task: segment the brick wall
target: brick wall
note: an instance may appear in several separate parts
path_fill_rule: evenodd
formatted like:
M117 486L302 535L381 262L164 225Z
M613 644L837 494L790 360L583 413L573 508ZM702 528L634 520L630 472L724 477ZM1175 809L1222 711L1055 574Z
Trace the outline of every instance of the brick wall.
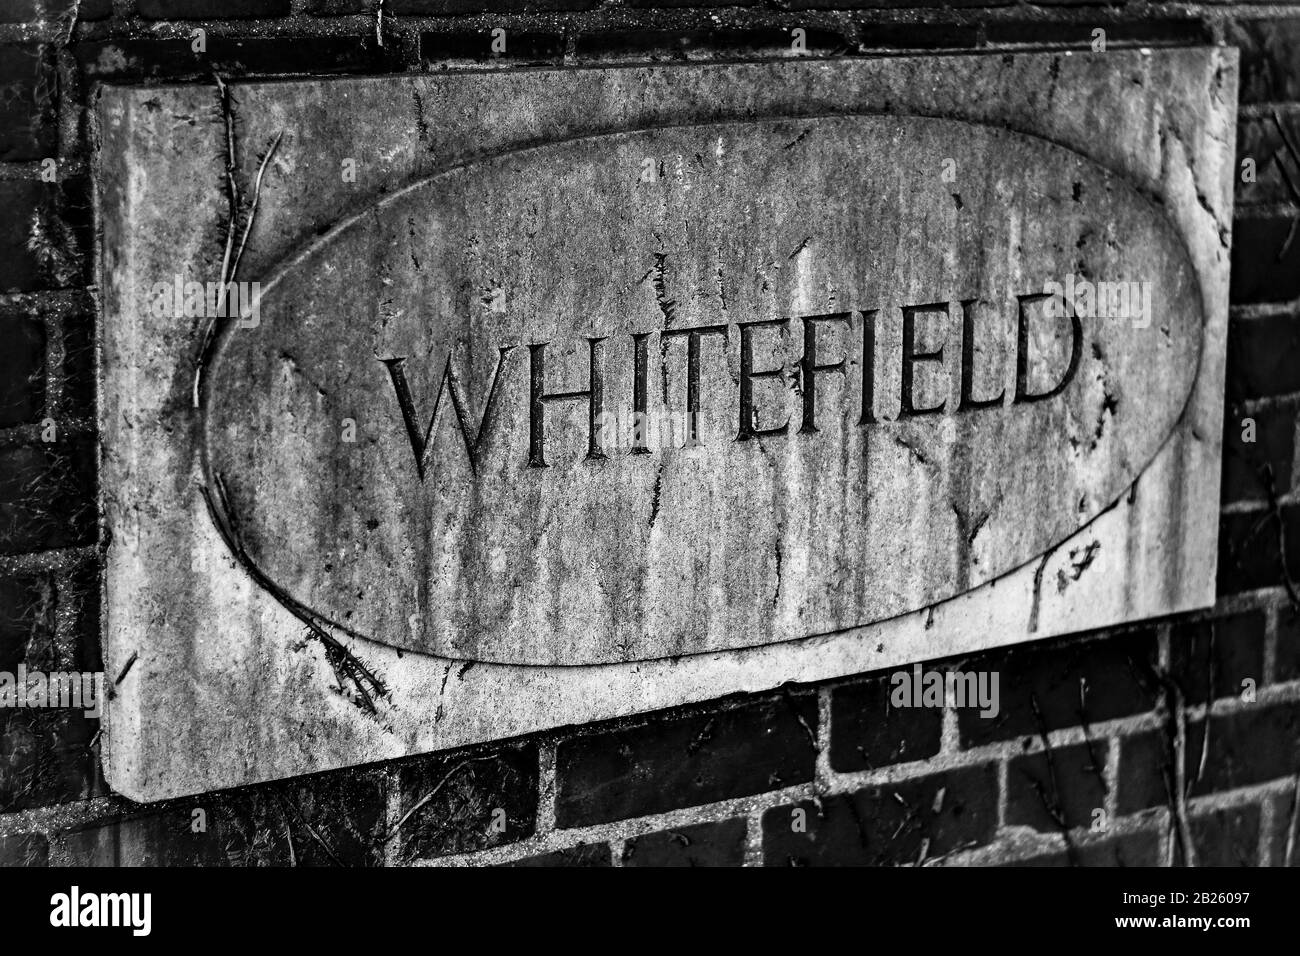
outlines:
M212 70L227 76L438 70L496 61L500 67L786 53L792 27L805 28L810 55L863 55L883 50L994 49L1026 44L1086 47L1099 26L1112 44L1231 43L1243 50L1238 160L1254 160L1254 180L1237 183L1218 606L1211 612L927 665L999 670L1002 712L992 721L958 710L890 709L888 674L872 674L474 748L145 807L111 795L100 776L97 722L61 711L0 711L0 864L114 863L379 865L412 862L606 865L1014 863L1092 865L1171 863L1279 865L1297 861L1297 795L1300 791L1300 598L1285 569L1300 569L1300 509L1295 470L1300 356L1300 6L1129 2L1114 6L969 0L919 8L897 0L738 0L383 0L285 0L5 0L0 8L0 652L0 668L98 669L97 546L90 212L84 104L98 80L211 81ZM491 57L488 30L508 30L507 55ZM205 31L205 52L191 49L195 29Z

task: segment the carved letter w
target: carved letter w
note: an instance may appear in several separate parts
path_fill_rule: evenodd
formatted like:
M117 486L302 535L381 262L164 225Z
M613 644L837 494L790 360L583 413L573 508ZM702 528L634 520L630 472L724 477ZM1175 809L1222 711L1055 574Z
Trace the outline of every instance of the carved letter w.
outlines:
M500 347L498 362L489 391L484 412L474 437L470 435L466 403L460 391L449 355L428 422L422 433L417 420L417 414L403 368L406 359L402 357L382 359L389 372L416 461L417 470L421 483L425 480L433 449L432 440L444 392L449 393L458 426L465 444L471 470L475 471L487 426L493 415L500 373L507 354L514 346Z

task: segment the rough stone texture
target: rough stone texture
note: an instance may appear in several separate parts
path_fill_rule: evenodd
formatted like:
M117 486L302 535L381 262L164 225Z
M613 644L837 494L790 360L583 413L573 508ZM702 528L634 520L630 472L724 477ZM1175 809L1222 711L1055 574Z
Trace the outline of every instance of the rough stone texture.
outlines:
M1122 399L1109 416L1095 346L1119 364L1120 388L1137 388L1106 337L1118 329L1090 329L1076 389L1034 411L1038 427L1066 430L1072 413L1085 453L1094 438L1114 455L1077 468L1060 448L1034 463L1070 483L1083 502L1019 492L1010 458L1002 470L989 464L1016 440L964 434L958 418L956 454L941 439L937 419L878 425L898 440L871 445L884 474L901 467L915 496L899 495L883 513L944 545L862 557L908 570L878 591L824 574L829 507L790 507L816 480L844 494L843 508L861 510L848 460L788 449L851 446L842 422L816 425L830 433L732 444L721 456L772 455L769 476L738 469L714 487L778 501L787 513L779 532L763 510L687 508L694 485L665 476L654 527L752 562L751 567L685 567L676 576L601 582L601 556L635 571L652 550L653 481L611 462L585 471L574 403L546 406L554 490L521 514L532 529L519 550L498 557L477 538L442 553L427 544L369 549L371 520L406 528L413 542L434 540L427 531L448 516L421 514L420 501L470 493L463 470L431 493L411 475L415 460L391 396L372 382L384 368L372 346L400 345L407 350L413 403L426 422L452 332L429 336L400 271L385 292L392 297L392 341L365 337L384 326L373 289L359 297L366 319L347 322L357 380L328 381L318 398L331 403L352 387L360 440L384 443L365 463L349 463L318 430L327 421L301 371L336 374L330 335L303 351L286 322L265 321L256 330L289 358L263 351L254 379L279 391L282 444L262 449L301 464L331 448L330 466L307 473L310 482L339 477L337 558L280 548L304 564L250 575L276 533L311 535L323 525L303 518L322 502L281 472L259 484L247 469L228 467L219 484L208 462L240 463L246 451L227 434L212 438L222 410L239 407L225 361L237 335L219 340L199 411L191 407L195 357L203 346L202 324L140 322L153 283L216 276L227 212L216 159L225 145L213 92L197 89L115 90L102 95L99 122L105 215L105 510L111 531L106 636L110 671L139 655L111 708L108 772L117 788L140 797L188 792L613 716L788 680L804 681L1203 605L1211 600L1221 412L1227 223L1231 203L1232 55L1214 51L566 71L237 86L240 177L248 190L258 161L280 131L240 278L305 275L367 229L409 229L451 252L467 245L465 210L499 208L502 222L485 222L473 256L450 255L429 268L429 291L480 345L458 359L468 401L467 418L476 426L495 362L493 328L510 332L509 342L538 342L513 309L536 293L519 276L544 277L565 310L539 296L536 327L561 338L580 336L605 315L616 337L704 321L727 301L757 318L873 307L845 243L818 243L816 235L851 239L885 263L876 292L883 303L956 301L960 289L930 291L940 263L960 275L972 262L941 249L961 246L960 209L993 208L998 182L1006 182L1008 209L1022 208L1014 184L1029 176L1045 202L1069 204L1081 184L1079 227L1096 189L1109 189L1105 215L1121 217L1153 196L1168 218L1133 216L1153 231L1143 245L1156 284L1185 272L1202 306L1170 308L1157 297L1156 322L1123 339L1125 353L1147 349L1158 385L1139 402L1162 425L1125 425L1131 404ZM809 196L797 213L815 227L810 247L774 214L781 204L753 204L754 221L768 227L732 250L723 236L698 235L710 256L676 258L667 244L662 251L643 230L658 222L665 240L687 238L685 186L729 196L712 152L699 148L700 129L733 130L730 147L769 158L759 166L777 187L802 189L785 158L764 145L785 133L836 176L835 151L815 134L833 127L863 147L852 161L883 175L882 222L897 222L909 209L929 218L935 244L889 252L887 236L854 237L848 215ZM557 229L545 206L498 208L510 178L549 184L534 156L561 156L582 175L561 184L578 202L609 195L623 181L630 197L623 214L594 220L547 268L531 246L508 253L509 229ZM901 205L904 185L918 174L906 164L884 173L873 158L890 135L918 143L912 154L977 167L998 141L1026 145L1042 158L1017 175L918 192ZM448 613L444 589L470 576L506 573L525 593L545 594L544 582L585 582L552 602L548 618L534 602L518 608L489 609L488 626ZM1022 216L1023 252L1004 231L990 234L988 275L1007 277L1008 262L1034 272L1077 264ZM385 681L375 716L358 710L348 664L320 640L302 639L303 625L338 623L332 640L351 648ZM680 155L658 180L663 203L638 207L635 190L642 155L663 146ZM582 352L556 342L544 388L579 388ZM627 257L646 268L590 289L578 280L593 256ZM410 221L386 215L379 193L450 198L452 207L414 204ZM964 596L864 630L808 638L923 606L1022 566ZM718 483L705 455L648 455L633 467L679 458L679 469ZM113 164L164 157L168 175L128 181ZM640 607L692 623L660 635L631 618ZM581 482L625 482L600 513L591 506ZM797 340L787 354L756 337L755 371L799 355ZM727 278L733 262L750 276L771 261L770 300L750 283ZM771 623L750 632L746 608L777 598ZM409 233L394 232L397 254L375 268L407 270ZM724 416L706 389L705 423L735 425L735 406ZM506 288L502 314L482 302L488 279ZM518 468L520 411L503 410ZM327 273L299 281L304 298L328 289ZM224 541L198 489L207 482L223 525ZM364 422L378 395L390 409L369 432ZM326 586L351 582L373 561L360 595ZM688 605L701 581L735 579ZM829 396L853 386L851 366L842 384L817 376ZM677 122L683 129L655 134L615 132ZM755 398L763 427L776 409L773 397ZM279 517L255 505L280 487ZM757 547L726 522L754 521ZM518 567L532 552L551 555L551 567ZM700 278L708 267L726 264L717 289ZM357 183L338 175L342 159L356 158ZM1101 242L1096 256L1081 256L1105 272L1110 262ZM646 581L671 601L645 604ZM628 393L628 382L611 377L610 398ZM435 448L454 449L455 433L438 435ZM921 400L938 397L918 371ZM212 121L177 125L174 116L207 116ZM941 112L946 119L919 123L906 117ZM731 651L741 641L785 643ZM1036 341L1050 357L1059 337ZM1012 420L1019 409L984 411ZM179 667L190 675L184 686L173 683Z

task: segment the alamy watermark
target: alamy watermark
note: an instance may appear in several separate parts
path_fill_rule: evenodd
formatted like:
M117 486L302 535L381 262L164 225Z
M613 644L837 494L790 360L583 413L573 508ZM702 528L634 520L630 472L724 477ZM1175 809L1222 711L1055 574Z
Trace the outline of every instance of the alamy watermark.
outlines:
M929 707L942 709L947 701L957 708L980 708L979 715L986 718L996 717L999 712L999 671L923 670L919 662L909 670L895 672L891 679L890 705L895 708Z
M209 282L187 281L180 275L175 275L170 282L156 282L150 292L149 312L156 318L228 318L237 319L240 328L256 328L260 323L260 308L261 286L259 282Z
M104 672L75 671L46 673L38 670L30 670L23 664L19 664L16 672L0 671L0 708L40 708L81 709L90 718L100 718L105 697Z
M1150 327L1152 316L1152 283L1148 281L1105 281L1093 282L1069 273L1063 283L1048 279L1044 284L1043 293L1051 297L1045 304L1046 315L1051 318L1063 318L1071 314L1083 318L1117 319L1131 321L1134 328L1143 329Z

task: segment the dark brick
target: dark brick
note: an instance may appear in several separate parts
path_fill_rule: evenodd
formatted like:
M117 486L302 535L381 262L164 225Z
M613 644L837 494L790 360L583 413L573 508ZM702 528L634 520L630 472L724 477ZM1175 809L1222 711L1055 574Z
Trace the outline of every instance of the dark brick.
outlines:
M0 161L31 161L53 156L57 150L57 132L54 110L54 96L56 89L53 48L10 45L0 45Z
M1300 770L1300 703L1283 703L1270 706L1254 706L1231 713L1212 716L1208 744L1205 738L1203 720L1188 721L1186 733L1185 775L1192 797L1221 792L1282 778ZM1168 806L1173 748L1165 731L1150 731L1126 739L1121 743L1117 809L1123 815L1156 806Z
M1050 853L1037 855L1023 860L1011 861L1003 865L1034 867L1150 867L1162 865L1161 837L1158 832L1150 830L1139 830L1127 834L1084 843L1074 842L1073 853L1066 848Z
M1267 501L1266 474L1271 474L1279 494L1285 494L1291 487L1296 425L1296 413L1294 409L1278 406L1257 409L1247 416L1231 405L1225 412L1221 497L1223 503L1258 501ZM1243 441L1246 418L1254 421L1253 441Z
M1174 781L1172 769L1172 743L1164 731L1148 731L1121 739L1117 785L1117 810L1121 815L1138 812L1153 807L1171 805ZM1192 753L1198 766L1203 738L1203 724L1199 721L1189 721L1186 730L1187 735L1188 763L1192 762Z
M408 860L468 852L514 842L531 835L535 828L538 779L537 746L510 747L488 756L469 759L451 757L420 761L401 767L402 817L418 806L402 825L402 856Z
M101 822L65 835L63 846L74 866L381 866L387 842L386 787L384 770L364 770L317 775L262 787L214 794L181 802L159 811Z
M403 54L396 40L378 46L372 35L357 37L236 38L208 35L206 54L193 53L189 40L117 39L76 45L75 52L84 74L92 80L130 80L170 78L209 78L213 70L229 75L318 74L361 72L384 72L400 64Z
M1282 582L1279 554L1278 523L1269 510L1224 514L1220 519L1218 566L1217 570L1218 592L1221 596L1263 588L1278 587ZM1300 567L1300 506L1291 505L1280 508L1287 546L1286 560L1289 568Z
M1193 817L1190 823L1191 839L1196 855L1196 865L1202 867L1241 867L1258 865L1260 809L1256 806L1248 805L1216 810ZM1182 864L1183 857L1181 844L1175 839L1175 860L1178 865Z
M28 240L34 224L39 221L47 190L40 182L28 180L0 181L0 208L5 208L5 215L0 218L0 292L27 291L36 289L42 285L42 268L37 256L29 249Z
M1300 770L1300 703L1284 703L1266 707L1256 706L1229 714L1213 716L1211 720L1209 747L1204 774L1192 790L1193 796L1227 790L1288 776ZM1198 747L1188 747L1189 779L1193 776L1201 755Z
M756 0L626 0L628 6L635 8L664 9L669 8L699 8L721 6L751 6Z
M393 15L437 16L484 13L485 7L484 0L391 0L385 6ZM600 5L601 0L494 0L490 7L490 13L505 14L556 11L575 11L592 9Z
M1077 639L1019 646L964 661L961 670L990 671L999 673L999 715L994 718L982 718L977 708L963 708L957 712L962 745L969 747L1020 736L1038 736L1047 731L1105 721L1149 710L1159 696L1149 674L1156 650L1154 633L1144 630L1090 640Z
M1171 672L1189 705L1204 703L1210 698L1237 697L1244 691L1244 680L1251 680L1256 688L1263 685L1265 620L1262 612L1254 611L1227 617L1177 623L1172 627L1170 641Z
M1239 98L1242 103L1294 100L1300 99L1300 37L1300 17L1234 21L1227 24L1225 42L1239 47L1241 56Z
M20 663L38 667L45 663L55 647L55 615L56 595L53 580L44 575L15 575L0 577L0 671L14 673Z
M4 341L4 348L0 352L0 428L38 421L44 416L45 402L45 361L46 339L43 322L37 317L0 316L0 335Z
M18 710L0 710L0 814L84 799L91 796L98 777L95 762L89 743L98 727L98 721L89 719L80 711L29 708Z
M1091 826L1095 809L1104 807L1106 791L1103 781L1108 747L1104 740L1070 746L1016 756L1009 762L1007 782L1007 823L1011 825L1027 825L1044 832L1061 832L1062 824L1071 829Z
M978 45L978 31L974 26L954 24L873 24L863 26L858 38L859 46L868 49L943 49L972 48Z
M0 553L17 553L84 543L94 539L96 531L95 480L95 447L92 439L75 440L0 449Z
M219 847L228 865L381 866L388 843L386 774L384 770L361 770L318 775L227 795L213 795L211 800L197 800L195 805L208 811L209 841Z
M75 315L64 318L64 375L63 414L92 421L96 415L95 400L95 349L93 337L93 320L90 316Z
M914 9L920 5L913 0L787 0L780 5L788 9L800 10L875 9ZM997 7L1011 5L1015 0L951 0L942 4L936 0L929 5L958 8L963 7ZM928 24L911 24L912 28L923 34ZM874 29L876 24L865 24L864 29Z
M1288 605L1279 609L1278 614L1274 664L1276 681L1281 682L1300 680L1300 614Z
M68 23L77 0L5 0L0 6L0 23L15 23L45 21ZM81 0L77 10L77 22L87 22L104 19L110 16L112 11L112 0Z
M1290 301L1300 296L1300 242L1292 235L1293 221L1290 217L1247 212L1243 212L1234 219L1230 289L1230 300L1235 304Z
M1282 313L1257 318L1232 320L1229 325L1227 353L1227 395L1235 400L1274 396L1300 392L1300 363L1294 361L1293 356L1300 353L1300 319L1293 314Z
M691 55L706 55L711 58L750 57L757 55L779 56L791 53L792 38L788 30L772 29L614 31L579 35L576 41L575 52L582 59L629 58L656 60L684 59ZM851 45L842 35L829 31L807 28L805 39L806 52L811 55L827 55L850 51Z
M1282 106L1260 116L1241 117L1238 122L1235 203L1238 209L1249 205L1287 202L1296 200L1294 189L1300 189L1300 112ZM1254 161L1254 182L1244 180L1243 162L1248 159Z
M814 801L773 808L763 815L763 848L765 865L824 866L914 864L991 840L997 828L997 768L993 764L949 771L888 786L875 787L822 799L820 809ZM804 833L795 829L796 823L804 826Z
M88 182L76 179L50 184L31 179L0 181L0 208L6 211L0 218L0 292L20 292L67 287L85 283L85 270L81 249L87 248L91 230L91 209L88 197Z
M524 31L508 31L505 40L505 50L499 54L491 52L492 38L490 31L425 32L421 37L421 56L426 64L446 59L467 59L483 62L504 59L521 63L554 63L562 59L565 53L566 39L562 33L544 33Z
M768 791L811 781L814 772L817 713L816 698L809 694L792 694L781 698L754 701L734 708L675 717L659 716L638 727L563 740L557 747L557 825L568 827L619 820Z
M273 18L288 15L291 11L290 0L136 0L136 7L141 17L157 20Z
M625 842L622 854L623 865L637 867L714 867L743 865L745 852L746 820L739 818L684 827L640 836Z
M375 0L309 0L307 7L308 12L317 16L334 16L358 14L375 14Z
M1285 792L1274 797L1273 808L1273 827L1269 841L1270 865L1276 867L1300 866L1300 831L1293 831L1293 822L1300 811L1297 807L1297 798L1300 794L1294 786Z
M48 844L46 838L39 834L26 834L22 835L0 837L0 867L44 867L48 865Z
M1152 19L1121 21L1098 15L1080 23L1067 23L1045 20L992 22L985 26L986 42L991 45L1008 44L1062 44L1091 50L1094 29L1105 29L1107 44L1180 44L1212 41L1212 35L1207 24L1197 20L1173 19Z
M205 867L226 865L227 860L215 831L195 832L201 818L192 816L192 808L177 809L102 823L65 833L59 841L70 865L98 867L142 866ZM203 820L201 825L207 828L209 821Z
M554 852L523 858L502 865L511 867L612 867L612 855L608 844L585 844Z
M836 688L832 692L830 758L833 769L843 772L858 771L895 763L919 760L939 753L943 719L943 708L908 707L895 709L890 703L892 674Z

